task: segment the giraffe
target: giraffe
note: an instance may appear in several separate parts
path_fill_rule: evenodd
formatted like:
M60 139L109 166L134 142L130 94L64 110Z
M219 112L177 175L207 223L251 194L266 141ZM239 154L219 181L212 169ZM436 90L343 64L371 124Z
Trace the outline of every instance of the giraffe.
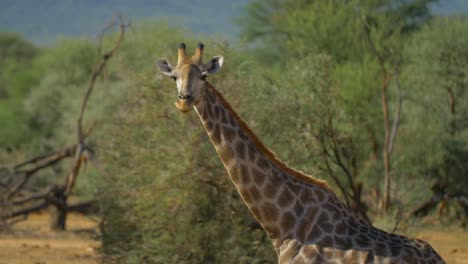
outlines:
M178 58L177 65L173 65L166 59L157 59L156 64L163 73L175 81L178 91L178 100L175 104L178 110L185 113L195 109L208 135L238 192L251 213L270 237L277 254L279 263L445 263L427 242L382 231L362 221L338 199L336 195L326 182L316 179L290 167L278 159L258 138L234 110L218 90L206 80L208 76L219 71L224 61L223 56L216 56L203 65L203 44L199 43L193 56L187 56L185 43L180 43L178 50Z

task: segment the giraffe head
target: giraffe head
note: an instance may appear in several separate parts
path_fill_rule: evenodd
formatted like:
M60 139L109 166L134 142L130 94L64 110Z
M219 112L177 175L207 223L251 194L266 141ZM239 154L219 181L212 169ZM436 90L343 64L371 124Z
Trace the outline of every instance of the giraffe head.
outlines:
M185 113L191 110L193 104L199 102L204 93L206 78L210 75L216 73L222 67L223 61L223 56L215 56L205 64L203 64L203 50L204 46L202 43L198 43L195 53L192 57L188 57L185 51L186 47L184 43L180 43L178 50L178 60L175 66L166 59L157 59L156 64L163 73L173 79L176 83L178 91L178 100L175 104L180 111Z

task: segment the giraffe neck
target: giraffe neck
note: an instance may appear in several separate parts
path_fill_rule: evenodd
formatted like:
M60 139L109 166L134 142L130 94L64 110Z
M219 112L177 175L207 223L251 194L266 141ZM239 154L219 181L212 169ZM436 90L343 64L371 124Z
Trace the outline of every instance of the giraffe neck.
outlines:
M264 146L214 87L207 82L204 97L194 106L208 134L230 177L248 208L273 240L283 240L306 232L314 222L314 218L320 213L319 204L330 196L330 191L324 182L310 178L297 171L289 168L283 163L276 159L272 153ZM298 223L305 217L309 218L307 227L302 226ZM313 206L317 210L310 210Z

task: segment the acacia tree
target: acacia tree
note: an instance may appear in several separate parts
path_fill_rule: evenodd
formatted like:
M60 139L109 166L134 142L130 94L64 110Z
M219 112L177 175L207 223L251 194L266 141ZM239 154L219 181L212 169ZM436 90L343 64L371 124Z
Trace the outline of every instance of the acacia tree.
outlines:
M370 172L368 159L375 160L373 167L382 167L383 177L376 175L377 184L383 179L381 206L384 212L388 209L390 200L391 156L399 126L402 98L400 92L399 74L403 69L403 44L406 37L428 21L430 17L428 6L432 1L428 0L406 1L382 0L370 0L366 1L254 1L248 7L248 13L244 21L244 36L247 41L271 46L271 50L263 47L260 56L266 61L282 62L286 59L299 59L309 54L328 53L337 64L335 78L339 79L341 89L340 93L345 98L343 107L354 117L356 129L355 140L363 153L368 153L368 158L360 154L361 160L356 161L361 174ZM393 118L389 111L391 102L395 104ZM396 93L389 93L389 89L395 87ZM397 94L393 99L389 94ZM382 115L377 114L380 107ZM356 187L346 185L351 189Z
M6 150L7 152L24 145L31 143L37 136L33 128L27 125L30 115L24 111L22 100L26 97L32 86L36 85L40 75L41 70L34 66L34 61L40 53L40 50L32 44L25 40L20 36L13 33L0 33L0 121L2 128L0 131L0 147Z
M404 151L407 155L407 161L413 166L403 165L414 172L423 175L428 180L433 182L433 196L420 207L413 212L416 215L424 215L441 202L445 203L450 200L460 204L465 212L459 214L459 219L467 215L468 209L466 202L467 191L468 185L468 169L466 162L468 155L468 146L467 137L468 127L466 122L468 111L466 86L468 86L467 70L468 64L468 40L466 36L468 31L468 24L465 19L456 17L450 18L439 18L424 27L416 34L407 47L405 52L409 60L408 70L404 76L404 80L410 88L408 98L412 103L409 107L412 115L418 116L414 121L404 126L415 136L411 137L412 142L406 142Z

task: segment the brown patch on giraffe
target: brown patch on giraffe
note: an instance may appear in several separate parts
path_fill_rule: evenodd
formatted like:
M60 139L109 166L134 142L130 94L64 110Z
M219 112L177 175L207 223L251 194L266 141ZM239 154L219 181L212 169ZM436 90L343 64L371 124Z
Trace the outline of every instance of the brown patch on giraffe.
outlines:
M250 173L247 166L244 164L242 164L238 167L240 167L239 179L239 183L244 184L249 182L250 180Z
M278 208L272 203L270 202L265 202L264 204L260 206L260 209L262 213L262 221L267 222L265 223L272 222L273 222L278 218L279 212Z
M360 225L359 228L359 232L362 233L369 233L370 231L368 227L366 226L368 225Z
M325 195L322 190L318 189L314 189L314 193L316 198L317 198L318 202L323 202L325 198Z
M320 226L320 228L322 228L325 233L329 233L333 232L333 225L329 222L331 222L331 220L328 215L325 211L321 211L321 212L317 219L316 224Z
M296 221L296 217L295 216L292 212L288 211L289 212L284 213L282 217L281 216L281 221L280 223L282 231L284 232L294 227Z
M231 116L233 115L228 115L229 123L231 126L236 127L236 123L233 117Z
M236 136L236 134L235 130L229 127L223 126L222 129L222 133L224 138L227 142L231 142Z
M300 199L303 204L307 204L311 202L314 203L316 202L313 193L309 189L305 188L301 191Z
M365 235L361 234L356 238L354 240L355 244L362 248L368 248L372 245L371 244L369 240Z
M355 229L359 226L359 222L357 220L355 216L350 216L348 219L348 224L354 229Z
M300 241L305 242L308 230L310 229L310 227L313 223L313 222L307 219L304 219L299 222L298 227L296 231L296 236L299 240Z
M295 204L293 208L294 212L296 215L296 217L300 217L304 213L304 209L303 205L298 201L300 200L297 200L296 199Z
M215 124L214 128L212 132L213 134L211 138L212 138L214 144L219 145L221 142L221 132L219 124Z
M380 243L376 243L374 251L375 251L376 255L381 256L387 256L388 254L387 248L385 244L378 242Z
M248 152L249 160L253 162L255 162L255 157L256 159L257 152L255 148L252 144L248 144Z
M239 138L243 140L244 141L249 141L249 139L246 134L245 134L241 128L236 129L238 130L238 132Z
M261 169L266 169L270 167L268 162L267 160L263 158L259 158L257 162L258 167Z
M238 141L235 145L235 150L237 154L240 159L245 160L246 158L246 146L244 142L242 141Z
M254 206L250 207L249 208L249 209L256 219L260 222L262 222L262 217L260 209Z
M251 130L232 108L228 102L224 98L221 93L214 88L210 83L206 82L207 89L209 94L211 93L217 97L219 101L230 114L237 122L242 129L248 134L252 142L260 152L270 159L274 164L289 175L295 178L308 184L318 186L328 191L332 191L325 181L319 180L305 174L297 170L293 169L289 167L283 162L277 159L273 152L266 147Z
M212 107L212 105L208 100L206 103L205 109L208 115L211 120L214 120L214 115Z
M297 182L289 182L289 184L287 186L290 190L292 193L299 195L302 190L304 187L305 186L301 183L302 184L298 184Z
M276 196L277 192L277 187L270 182L267 182L267 183L263 190L263 193L266 198L272 199Z
M313 225L313 226L309 233L307 237L307 241L311 242L315 242L316 241L321 237L323 233L321 229L316 225Z
M256 168L251 168L252 175L255 183L260 187L262 187L264 182L265 182L266 175L261 171Z
M215 118L216 120L220 120L220 108L219 106L215 106L214 109Z
M280 230L277 226L273 224L271 225L265 224L267 225L263 225L263 227L268 234L271 239L274 239L279 238Z
M214 104L212 105L216 104L216 99L214 94L213 93L209 93L208 91L207 95L208 93L208 99L209 103Z
M205 126L208 131L212 131L212 130L214 126L212 122L211 121L207 121L205 124Z
M390 242L399 243L401 242L401 238L400 236L393 233L390 233L388 236L388 238L392 241ZM374 228L371 231L372 233L377 234L378 232L378 230Z
M336 249L337 248L343 249L347 249L350 248L351 244L351 243L347 237L343 236L334 235L333 237L334 239Z
M234 158L234 154L231 148L227 146L228 147L222 148L219 151L219 155L225 164L229 164L231 160L235 159Z
M275 184L282 185L283 181L284 183L284 178L282 177L278 171L279 170L272 170L271 175L270 173L271 181L275 183ZM268 167L270 166L266 166L265 171ZM288 186L286 185L285 185L286 187Z
M228 125L229 125L226 112L225 111L223 108L220 108L221 120L222 123Z
M249 204L253 201L247 188L238 188L238 190L241 196L245 203Z
M335 221L342 218L343 216L342 212L336 207L332 204L330 203L326 203L322 205L323 208L331 214L331 218L335 220Z
M303 216L303 219L307 221L314 222L318 212L320 208L317 206L312 206L307 208Z
M390 244L389 247L389 249L392 255L394 256L398 256L400 253L402 249L402 247L398 245L392 244L394 245Z
M277 203L278 203L280 207L287 207L292 203L295 201L295 196L290 192L288 188L284 187L283 187L282 191L279 195L277 199Z
M339 221L341 222L335 223L334 228L334 230L335 234L339 234L342 235L342 234L344 235L346 231L346 226L344 222L343 221Z
M200 113L203 119L203 120L207 120L208 118L208 114L206 108L207 107L205 107L201 109L201 113Z
M250 195L253 201L259 201L261 197L261 194L257 187L254 185L250 187L249 192Z
M240 180L239 174L239 170L237 165L235 164L233 165L232 165L229 171L229 175L230 175L233 182L237 184L238 182L239 184L239 178Z

